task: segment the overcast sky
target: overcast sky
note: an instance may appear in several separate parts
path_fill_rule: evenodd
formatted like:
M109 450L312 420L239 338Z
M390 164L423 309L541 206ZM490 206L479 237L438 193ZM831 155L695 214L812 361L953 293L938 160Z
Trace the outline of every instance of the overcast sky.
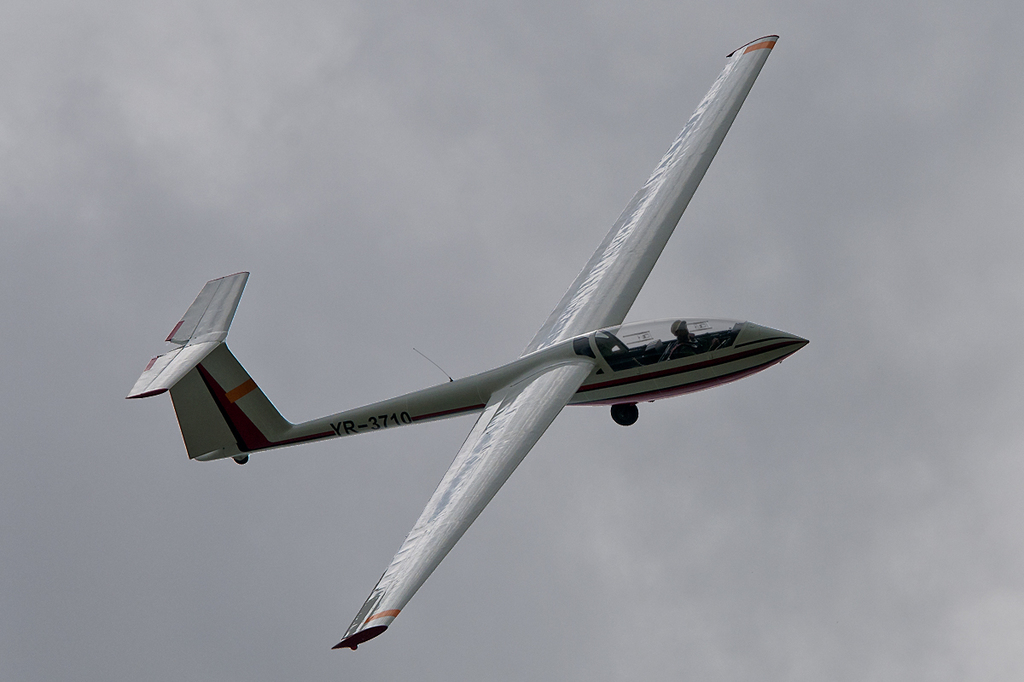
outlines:
M1024 674L1024 354L1024 103L1021 2L589 2L113 2L7 1L0 12L0 420L0 678L6 680L838 680L1020 680ZM124 395L208 278L250 270L229 345L288 419L307 419L444 381L413 345L458 377L512 360L521 352L711 85L732 49L769 32L782 36L628 319L705 315L750 320L809 338L812 343L777 368L713 391L642 405L635 427L616 426L605 408L568 407L387 633L356 651L331 651L397 549L472 425L472 417L252 456L250 464L189 462L167 397L125 402Z

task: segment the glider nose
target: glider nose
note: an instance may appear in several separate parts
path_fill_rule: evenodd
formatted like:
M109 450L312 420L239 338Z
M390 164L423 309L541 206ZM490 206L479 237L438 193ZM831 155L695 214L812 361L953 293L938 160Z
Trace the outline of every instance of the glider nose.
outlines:
M745 322L734 344L735 347L756 344L762 346L772 345L780 349L785 349L783 357L791 355L809 343L807 339L782 331L750 322Z
M801 349L809 343L809 340L803 338L798 336L786 333L788 334L784 334L793 342L792 349L786 354L787 358L790 354L791 355Z

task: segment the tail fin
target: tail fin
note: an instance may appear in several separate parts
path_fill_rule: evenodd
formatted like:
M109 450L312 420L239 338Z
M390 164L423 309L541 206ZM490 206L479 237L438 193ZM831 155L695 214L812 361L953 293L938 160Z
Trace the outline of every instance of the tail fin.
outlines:
M127 398L142 398L169 391L189 457L203 461L232 457L242 464L247 460L249 451L290 444L311 438L288 439L288 431L293 427L280 414L225 345L224 341L248 276L245 272L208 282L182 319L166 339L179 346L151 360Z
M189 457L203 461L232 457L243 461L249 452L290 443L286 435L291 426L281 415L236 359L226 345L221 344L169 390Z

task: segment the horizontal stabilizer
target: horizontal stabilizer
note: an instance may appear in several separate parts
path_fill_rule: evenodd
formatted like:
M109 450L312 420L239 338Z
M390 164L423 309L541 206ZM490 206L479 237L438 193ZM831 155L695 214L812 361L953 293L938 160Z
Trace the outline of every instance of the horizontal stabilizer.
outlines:
M224 341L246 283L249 273L243 272L209 281L165 340L179 346L151 360L126 398L141 398L159 394L168 390Z
M167 337L166 341L177 344L200 343L207 341L223 341L226 336L248 278L249 272L241 272L207 282L196 299L186 312L182 319Z

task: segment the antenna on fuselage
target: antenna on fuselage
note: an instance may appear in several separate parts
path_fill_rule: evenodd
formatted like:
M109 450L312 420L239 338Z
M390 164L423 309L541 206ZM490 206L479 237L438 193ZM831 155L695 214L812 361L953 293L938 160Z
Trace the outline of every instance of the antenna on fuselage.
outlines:
M419 354L426 359L448 377L450 383L454 381L454 380L448 373L435 362L428 357L423 353L414 347L413 350Z

